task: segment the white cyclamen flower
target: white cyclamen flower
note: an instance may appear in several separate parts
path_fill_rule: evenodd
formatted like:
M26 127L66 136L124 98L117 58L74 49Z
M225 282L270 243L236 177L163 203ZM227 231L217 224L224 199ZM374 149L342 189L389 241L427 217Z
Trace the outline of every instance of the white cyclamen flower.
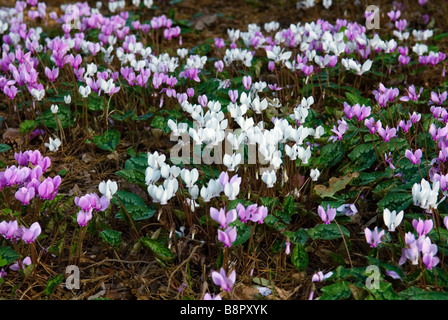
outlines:
M385 225L387 226L389 231L391 232L395 231L395 229L401 222L403 218L404 214L403 210L401 211L397 214L395 210L394 209L391 213L389 209L385 208L383 212L383 217Z
M57 151L61 144L61 141L57 138L56 138L53 140L50 136L49 141L49 143L44 143L44 144L49 150L53 152Z
M99 188L100 193L110 199L111 199L116 192L117 192L118 188L117 182L109 180L107 182L103 181L100 183L98 188Z
M310 178L311 176L312 181L317 181L320 175L320 171L316 168L317 169L311 169L310 174Z

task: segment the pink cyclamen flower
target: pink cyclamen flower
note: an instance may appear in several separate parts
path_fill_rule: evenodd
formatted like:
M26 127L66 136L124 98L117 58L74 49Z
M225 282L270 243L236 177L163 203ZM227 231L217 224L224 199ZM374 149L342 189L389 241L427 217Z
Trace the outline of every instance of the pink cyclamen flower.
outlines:
M228 94L230 99L232 103L236 103L236 102L238 98L238 90L229 90Z
M290 247L291 243L288 241L286 241L286 246L285 251L286 255L289 255L291 250L290 251Z
M222 60L218 60L220 61L216 61L214 64L214 66L218 72L222 72L224 67L224 64Z
M19 188L15 194L15 198L20 201L23 205L28 205L31 200L32 199L33 199L35 195L35 191L34 187L27 188L25 187L21 187L23 188Z
M208 293L206 293L203 298L203 300L222 300L221 296L219 294L215 295L216 294L211 295Z
M259 206L256 211L257 212L252 213L250 217L249 216L249 220L253 221L253 222L261 224L264 223L264 219L265 219L268 213L268 208L264 206Z
M80 210L77 214L77 221L80 227L85 227L87 224L92 218L92 214L93 208L88 209L90 210L84 211L85 210Z
M224 269L222 268L221 267L220 272L214 271L213 270L211 276L214 283L219 286L224 290L228 292L231 291L232 288L236 280L236 272L237 271L233 270L228 277Z
M16 241L14 240L19 239L23 236L22 235L23 230L18 226L18 222L16 221L11 221L5 222L7 221L2 221L0 224L0 235L1 235L6 239Z
M400 98L400 101L405 101L405 102L410 100L417 101L419 98L423 90L423 86L420 90L418 94L414 85L412 85L405 89L407 91L408 95Z
M223 242L224 246L227 247L231 247L233 242L236 240L237 236L237 231L236 227L229 227L223 231L222 230L218 230L218 240L222 242Z
M252 82L252 80L251 76L244 76L242 80L243 85L246 90L249 90L251 86Z
M318 214L324 223L325 224L330 224L333 219L334 221L334 219L336 215L336 209L332 208L331 209L329 204L327 207L327 211L321 206L319 204L318 209Z
M390 141L390 139L396 136L396 129L394 128L389 128L387 125L385 129L381 127L379 128L378 129L378 133L383 139L386 142Z
M29 244L34 242L41 233L41 227L39 223L38 222L34 222L29 228L26 228L22 227L23 232L22 236L22 240L26 243Z
M405 157L409 159L410 160L412 164L417 164L421 163L422 152L420 148L413 153L411 150L406 150L405 153Z
M27 257L24 258L20 264L19 261L15 262L14 264L10 266L10 270L15 271L19 271L21 269L25 269L26 267L27 266L32 264L31 258L27 256Z
M430 232L432 230L433 226L433 220L429 219L427 220L423 220L419 218L419 220L413 219L412 224L416 231L419 236L424 236Z
M333 275L333 272L329 272L324 275L322 271L320 271L316 273L312 276L312 282L321 282L329 278Z
M375 120L372 116L371 118L367 119L365 119L364 124L369 130L372 134L376 133L378 129L382 126L381 122L379 119L376 123Z
M380 232L378 232L378 227L375 227L373 233L369 228L365 228L365 235L367 243L373 248L377 247L381 242L381 240L385 233L384 229Z
M401 12L400 10L394 11L393 10L387 13L387 14L392 22L394 22L401 16Z
M221 49L221 48L225 47L225 43L223 38L221 38L215 37L214 39L214 43L217 49Z
M237 218L237 212L235 209L231 210L226 213L225 208L221 208L219 211L215 208L211 207L213 208L210 208L210 215L212 219L219 223L221 228L226 229L230 223L236 220Z
M57 77L58 77L59 73L59 68L56 67L56 66L51 69L50 69L47 67L45 67L45 74L49 80L49 81L54 82Z

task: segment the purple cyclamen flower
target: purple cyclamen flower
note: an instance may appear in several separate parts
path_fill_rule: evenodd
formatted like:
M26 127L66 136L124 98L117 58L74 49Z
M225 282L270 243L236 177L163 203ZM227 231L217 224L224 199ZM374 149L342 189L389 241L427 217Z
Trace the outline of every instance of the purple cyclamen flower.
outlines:
M440 260L436 255L438 250L436 244L432 244L430 239L429 237L425 237L421 245L422 260L428 270L430 270L437 265L440 261Z
M411 150L406 150L405 153L405 157L409 159L410 160L412 164L417 164L421 163L422 152L420 148L413 153Z
M447 98L447 91L440 93L440 89L438 93L434 92L431 92L430 100L430 104L442 105L443 103Z
M365 235L367 243L373 248L377 247L381 242L381 240L385 233L384 229L380 232L378 232L378 227L375 227L373 231L373 233L369 228L365 228Z
M319 204L318 209L318 214L321 219L324 223L325 224L330 224L333 219L335 218L336 214L336 209L332 208L331 209L329 204L327 207L327 211L321 206Z
M38 222L34 222L29 228L26 228L22 227L23 232L22 236L22 240L26 243L29 244L34 242L41 233L41 227L39 223Z
M220 272L214 271L213 270L211 276L214 283L219 286L224 290L228 292L231 290L236 280L236 272L234 269L227 278L227 276L225 270L221 267Z
M22 232L23 232L21 228L19 228L18 223L17 221L11 221L5 222L7 221L2 221L0 224L0 234L6 239L15 241L16 239L20 239L22 236Z
M433 220L429 219L427 220L423 220L419 218L419 220L413 219L412 224L416 231L419 236L424 236L430 232L432 230L433 226Z
M218 230L218 240L222 242L223 242L224 246L227 247L231 247L232 243L236 240L237 235L237 231L236 227L229 227L223 231L222 230Z

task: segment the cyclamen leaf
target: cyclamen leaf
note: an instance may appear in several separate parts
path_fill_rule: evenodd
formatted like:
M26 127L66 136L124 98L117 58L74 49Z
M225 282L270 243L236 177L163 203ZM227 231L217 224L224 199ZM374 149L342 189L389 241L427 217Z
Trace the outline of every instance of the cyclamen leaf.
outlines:
M112 246L116 248L118 248L121 244L122 243L121 236L122 232L117 231L109 229L108 230L104 230L99 233L99 235L104 241L108 243Z
M308 255L303 246L299 243L298 242L293 250L291 257L291 260L294 266L300 271L305 271L309 263L309 260Z
M308 232L309 236L314 240L318 239L325 240L330 240L337 239L342 237L341 232L340 232L338 227L335 223L330 223L332 224L321 224L314 228L309 229ZM348 229L341 225L338 225L341 229L344 236L349 237L350 233Z
M100 148L104 150L113 152L117 146L119 142L120 138L120 132L116 130L108 130L102 135L97 136L93 137L93 142Z
M56 287L60 284L62 283L64 275L62 274L59 275L50 279L49 280L46 285L44 292L47 295L51 295Z
M174 255L168 248L156 241L155 240L143 237L144 238L141 238L142 243L147 247L154 253L156 257L164 261L169 262L173 260L174 260L175 256Z

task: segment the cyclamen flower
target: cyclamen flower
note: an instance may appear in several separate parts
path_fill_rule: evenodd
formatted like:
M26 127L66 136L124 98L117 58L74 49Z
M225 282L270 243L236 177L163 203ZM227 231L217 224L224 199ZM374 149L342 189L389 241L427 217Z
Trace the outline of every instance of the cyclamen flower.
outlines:
M383 217L385 225L387 226L389 231L391 232L395 231L395 229L401 222L403 218L404 214L403 210L401 211L397 214L395 210L391 212L390 210L386 208L383 212Z
M28 188L24 187L20 188L19 188L15 194L15 198L20 201L23 205L28 205L31 199L33 199L35 195L35 189L32 187Z
M320 271L316 273L312 276L312 282L321 282L329 278L333 275L333 272L329 272L324 275L322 271Z
M413 219L412 224L416 231L419 236L424 236L430 232L433 228L433 220L430 219L426 220L421 220L419 217L419 220Z
M118 186L116 182L114 181L108 180L107 182L103 181L99 184L99 190L102 195L107 197L107 198L111 199L118 189Z
M206 293L203 298L203 300L222 300L221 296L218 294L219 295L212 294L214 295L210 295L209 293Z
M420 164L421 162L422 152L420 148L413 153L412 151L408 150L405 151L405 157L409 159L410 160L412 164Z
M373 248L377 247L381 242L381 240L385 233L384 229L380 232L378 232L378 227L375 227L373 233L369 228L365 228L365 235L367 243Z
M376 123L375 120L372 116L371 118L367 119L365 119L364 123L365 125L369 130L371 134L373 134L377 132L378 130L382 125L380 120L379 119Z
M218 240L222 242L223 242L224 246L227 247L231 247L232 243L236 240L237 236L237 231L236 227L229 227L223 231L222 230L218 230Z
M10 266L10 270L15 271L19 271L21 269L25 269L26 267L27 266L32 264L31 258L27 256L19 264L19 261L16 262Z
M213 270L211 275L213 282L227 292L231 290L236 280L236 272L234 269L227 278L227 276L225 270L221 267L220 272L214 271Z
M404 89L407 91L408 95L400 98L400 101L405 101L405 102L410 100L417 101L419 98L423 90L423 86L422 89L421 87L419 93L416 92L416 89L414 85L412 85L408 87L410 88Z
M337 125L334 125L332 130L331 131L336 134L332 136L327 140L335 142L338 140L342 140L342 137L348 128L348 125L344 119L340 119L342 120L338 120L338 127L335 126Z
M416 205L429 212L431 208L437 209L437 203L440 185L438 181L433 182L433 188L431 189L429 182L424 179L422 179L420 184L416 183L413 185L412 192L413 199L415 207Z
M387 125L385 129L381 127L379 128L378 129L378 133L383 139L386 142L390 141L390 139L396 136L396 130L395 128L391 128L391 130Z
M235 209L231 210L226 213L226 212L225 208L221 208L219 211L215 208L211 207L210 210L210 215L212 219L219 223L221 228L226 229L230 223L231 223L237 219L237 212Z
M330 224L333 219L334 221L334 219L336 215L336 209L332 208L331 209L329 204L327 207L327 211L321 206L319 204L318 209L318 214L324 223L325 224Z
M34 222L29 228L26 228L22 227L23 232L22 236L22 240L26 243L29 244L34 242L41 233L41 228L39 223L38 222Z

